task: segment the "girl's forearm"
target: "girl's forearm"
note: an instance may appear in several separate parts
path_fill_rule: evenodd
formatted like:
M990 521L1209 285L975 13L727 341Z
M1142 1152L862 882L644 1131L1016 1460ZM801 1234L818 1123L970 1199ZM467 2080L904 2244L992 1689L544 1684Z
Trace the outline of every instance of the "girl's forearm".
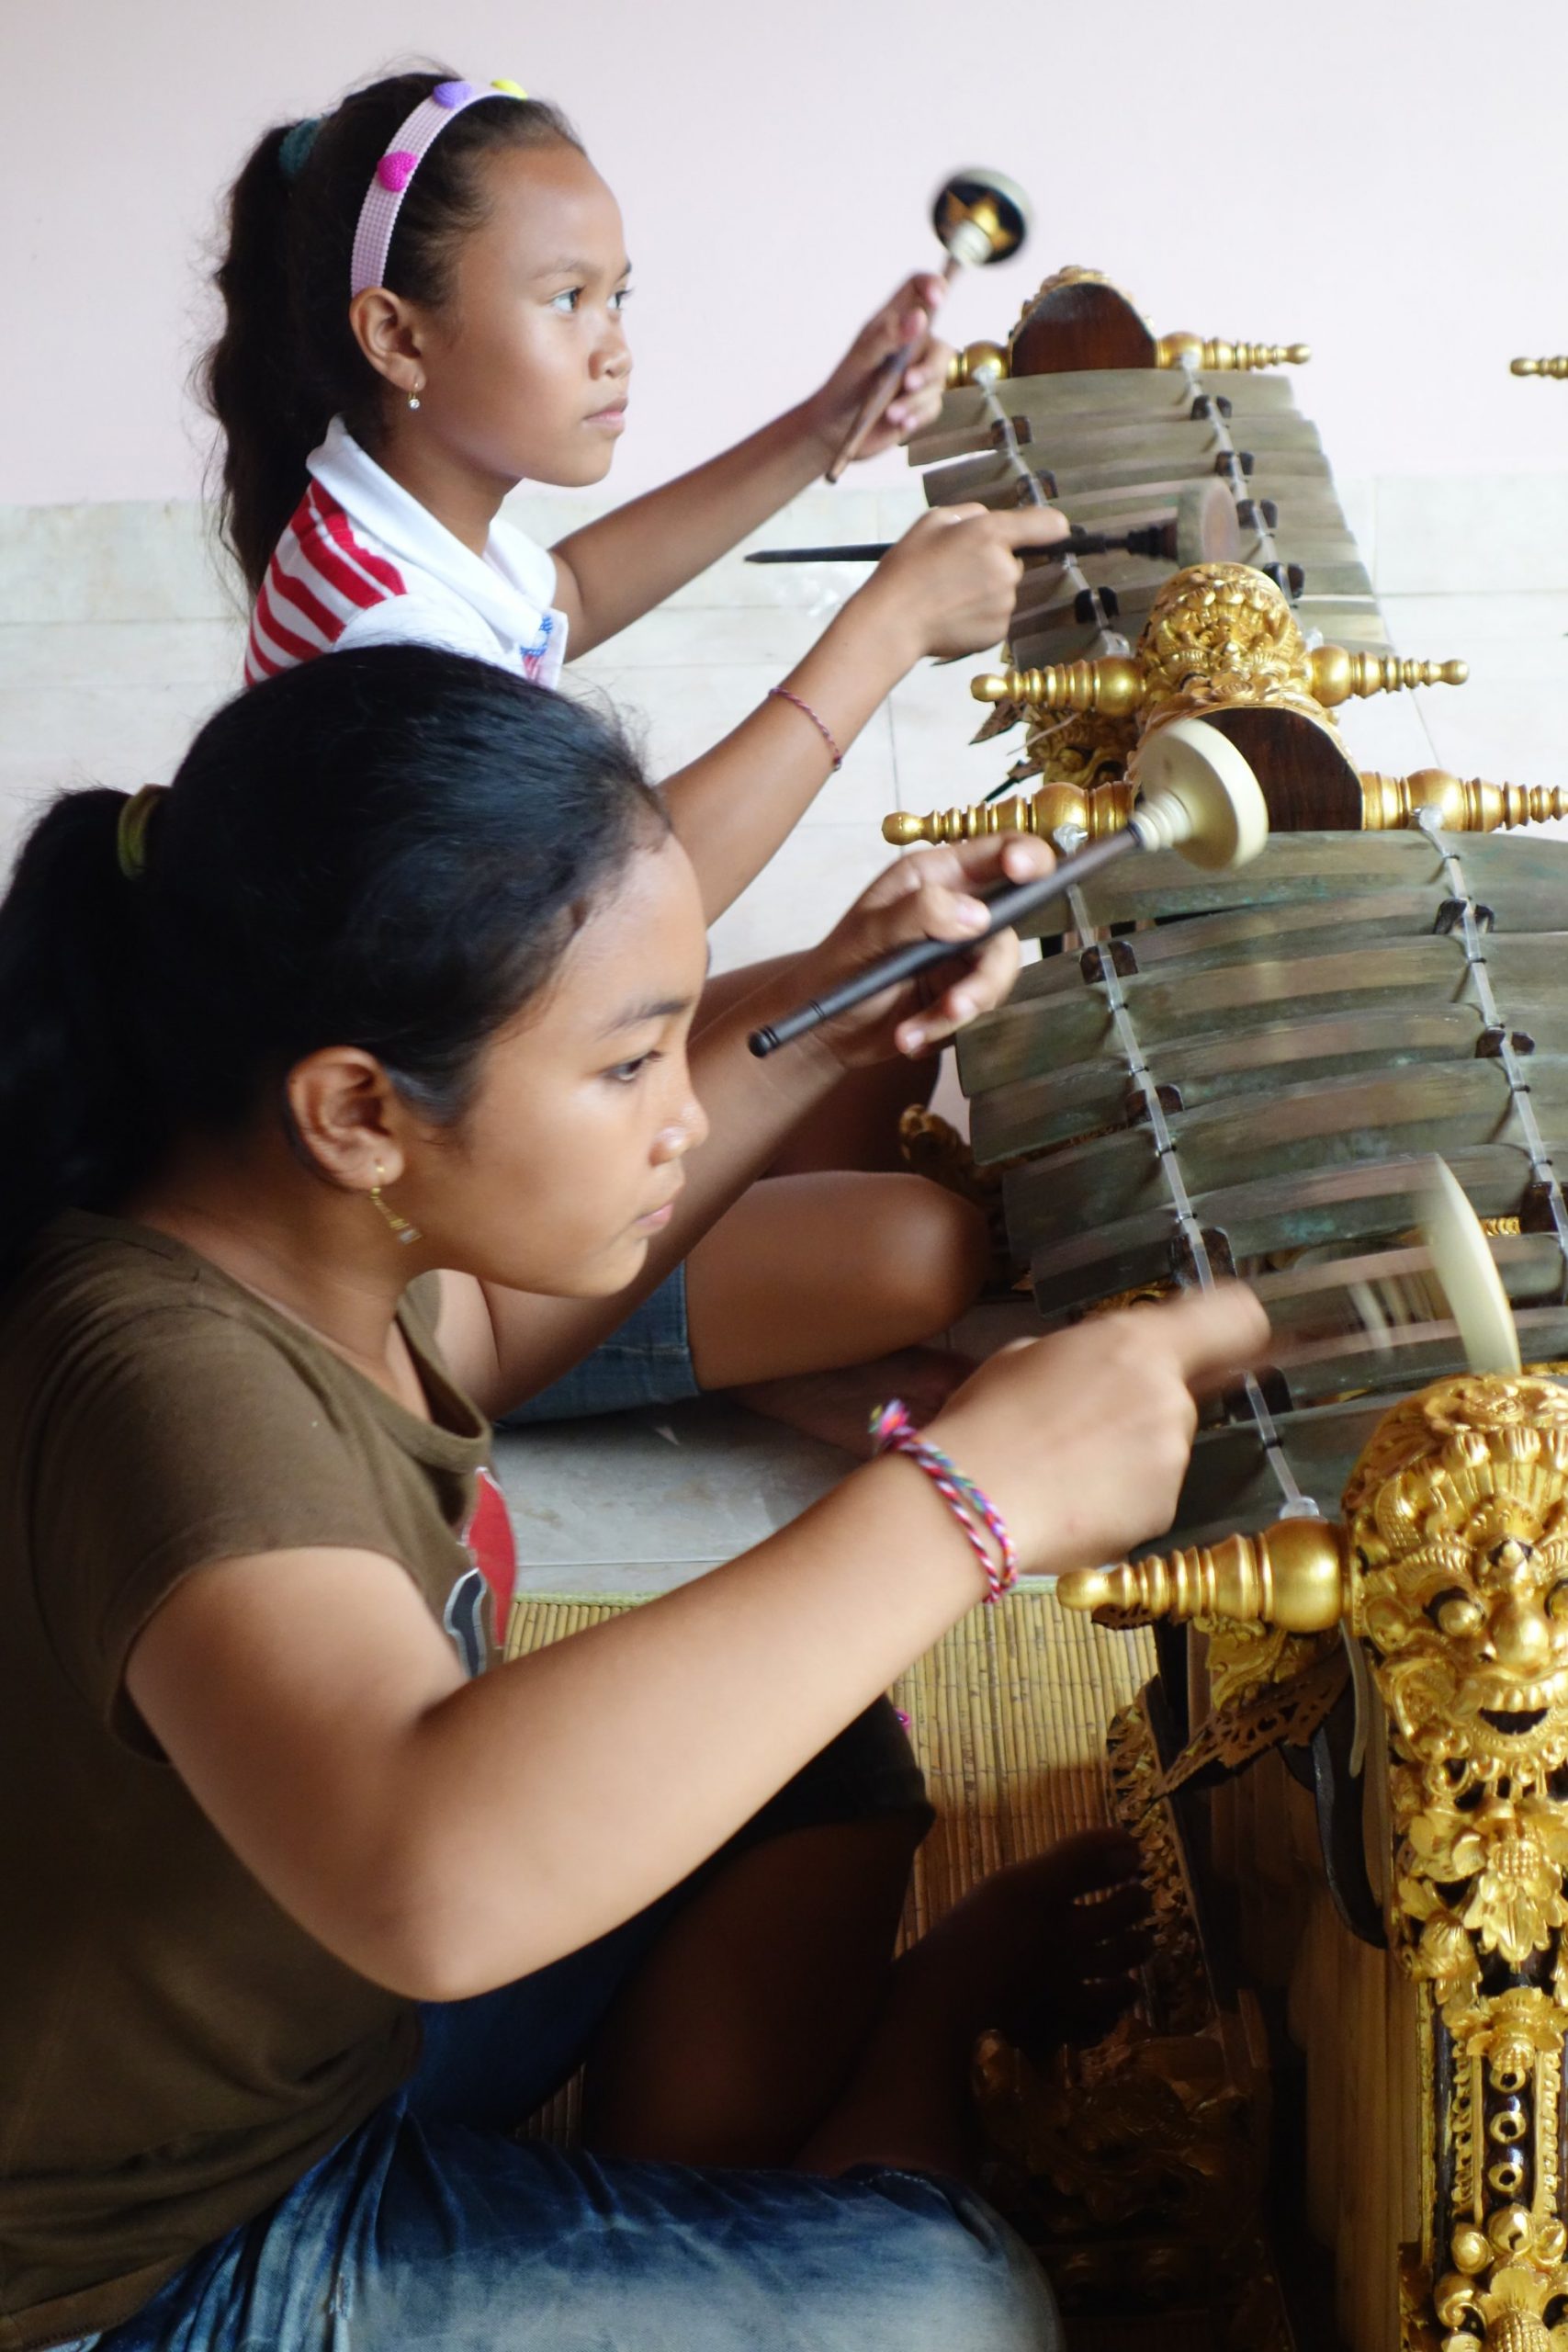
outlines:
M830 455L806 406L787 413L720 456L567 537L552 551L574 582L581 613L572 628L570 650L574 657L592 650L664 601L821 475Z
M466 1685L420 1720L404 1744L389 1796L411 1913L428 1924L418 1962L422 1993L461 1998L548 1963L633 1915L689 1873L980 1597L981 1582L966 1542L924 1479L905 1462L884 1461L859 1472L782 1532L730 1565L649 1605Z
M662 787L673 825L698 874L706 921L713 922L761 872L833 775L833 751L807 712L814 712L841 756L922 650L917 628L883 582L872 582L853 598L781 684L808 707L804 711L782 695L770 696L714 748L667 779Z

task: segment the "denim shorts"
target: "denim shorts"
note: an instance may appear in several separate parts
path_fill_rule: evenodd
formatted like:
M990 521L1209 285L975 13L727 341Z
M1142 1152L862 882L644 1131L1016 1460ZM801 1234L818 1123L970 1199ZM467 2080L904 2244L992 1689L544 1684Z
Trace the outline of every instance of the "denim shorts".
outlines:
M536 1423L670 1404L695 1396L700 1389L694 1374L688 1327L685 1269L683 1263L666 1278L600 1346L555 1383L501 1418L499 1426L513 1430Z
M1006 2224L966 2188L931 2175L874 2165L832 2178L774 2169L716 2169L618 2160L515 2140L512 2129L570 2074L621 1984L715 1858L696 1879L581 1952L494 1994L424 2010L424 2047L416 2075L270 2209L190 2260L130 2321L83 2343L80 2352L1062 2352L1055 2310L1038 2268ZM924 1807L922 1783L892 1711L884 1702L848 1728L724 1850L811 1824Z

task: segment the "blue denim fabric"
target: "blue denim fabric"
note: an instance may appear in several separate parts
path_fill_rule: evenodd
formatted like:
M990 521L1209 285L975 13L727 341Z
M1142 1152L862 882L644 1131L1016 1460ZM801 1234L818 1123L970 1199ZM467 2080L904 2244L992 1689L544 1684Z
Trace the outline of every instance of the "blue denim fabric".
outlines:
M551 1385L500 1419L500 1426L513 1430L536 1423L685 1401L700 1393L693 1370L688 1326L685 1268L682 1264L598 1348Z
M1003 2222L963 2187L880 2165L830 2179L777 2170L722 2170L614 2160L511 2140L494 2123L520 2113L612 1991L658 1926L639 1919L572 1961L503 1992L429 2014L425 2056L416 2078L321 2162L275 2208L196 2257L132 2321L97 2339L98 2352L1061 2352L1055 2308L1034 2263ZM547 2054L536 2036L542 2022L556 2043Z
M134 2321L101 2338L99 2352L1058 2352L1062 2341L1048 2291L1026 2252L982 2201L953 2184L880 2166L829 2180L779 2171L708 2171L646 2163L601 2163L592 2156L451 2128L425 2127L397 2099L315 2168L276 2209L187 2267Z
M1060 2352L1051 2301L1029 2256L987 2206L959 2187L884 2167L829 2180L780 2171L721 2171L619 2162L513 2141L511 2131L571 2075L626 1977L639 1965L674 1911L731 1855L767 1838L822 1824L928 1812L919 1770L889 1703L881 1700L844 1730L690 1880L587 1948L491 1995L424 2008L422 2060L412 2080L268 2211L193 2258L130 2323L57 2352Z

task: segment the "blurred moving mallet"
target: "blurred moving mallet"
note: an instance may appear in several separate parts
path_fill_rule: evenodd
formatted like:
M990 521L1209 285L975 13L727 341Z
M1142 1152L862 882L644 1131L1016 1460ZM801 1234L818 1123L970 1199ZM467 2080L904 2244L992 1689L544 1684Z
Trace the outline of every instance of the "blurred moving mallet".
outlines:
M1020 249L1029 231L1029 201L1014 182L995 172L976 168L958 172L939 190L932 206L932 225L948 255L941 274L949 283L962 266L980 266L1009 258ZM850 431L827 469L826 480L836 483L857 455L864 440L891 401L919 346L910 340L887 356L877 369Z
M1178 522L1174 519L1111 533L1075 529L1057 541L1017 550L1035 562L1064 562L1120 550L1174 563L1179 562ZM897 543L889 541L755 550L743 559L750 563L768 564L845 561L877 563Z
M1259 853L1269 835L1268 811L1262 793L1246 759L1218 729L1199 719L1173 720L1147 738L1138 752L1137 775L1144 796L1123 829L1061 860L1050 873L1021 884L1005 884L979 895L990 916L984 932L959 941L923 938L891 952L819 999L814 999L777 1022L750 1033L750 1053L761 1058L884 989L942 963L962 958L995 935L1129 853L1171 847L1205 870L1225 870L1244 865Z

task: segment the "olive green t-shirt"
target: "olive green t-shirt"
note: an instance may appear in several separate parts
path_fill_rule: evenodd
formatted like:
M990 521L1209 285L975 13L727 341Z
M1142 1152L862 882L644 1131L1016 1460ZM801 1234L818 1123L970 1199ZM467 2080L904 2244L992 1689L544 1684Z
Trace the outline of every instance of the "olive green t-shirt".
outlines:
M488 1425L441 1370L427 1317L434 1283L414 1284L400 1313L433 1417L417 1419L296 1324L180 1244L139 1226L73 1213L52 1225L0 1302L0 2346L6 2352L107 2327L129 2316L190 2256L277 2198L408 2075L419 2046L415 2009L336 1960L279 1908L225 1845L141 1725L121 1688L127 1652L152 1613L188 1572L224 1558L326 1545L374 1552L401 1565L473 1667L482 1663L506 1596L468 1532L500 1498L485 1475ZM347 1684L356 1669L351 1643L334 1664Z

